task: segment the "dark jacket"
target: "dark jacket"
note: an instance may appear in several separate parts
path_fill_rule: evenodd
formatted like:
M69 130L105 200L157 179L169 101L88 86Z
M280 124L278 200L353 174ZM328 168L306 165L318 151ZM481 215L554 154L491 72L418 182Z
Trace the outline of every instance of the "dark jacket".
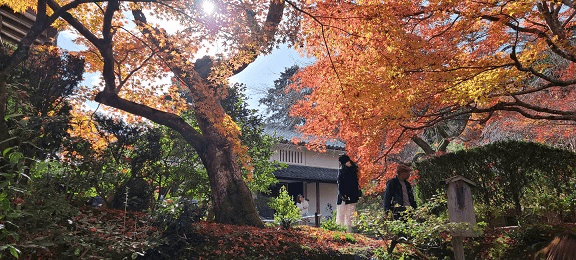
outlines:
M401 188L400 180L396 177L387 182L385 191L384 196L384 210L392 210L396 204L401 205L399 206L405 207L403 197L402 186ZM405 181L406 186L410 204L414 209L417 206L414 197L412 188L409 182Z
M360 194L359 189L357 170L357 166L355 165L348 167L344 165L339 170L337 184L338 182L338 193L337 204L340 205L343 201L347 204L356 203L359 199Z

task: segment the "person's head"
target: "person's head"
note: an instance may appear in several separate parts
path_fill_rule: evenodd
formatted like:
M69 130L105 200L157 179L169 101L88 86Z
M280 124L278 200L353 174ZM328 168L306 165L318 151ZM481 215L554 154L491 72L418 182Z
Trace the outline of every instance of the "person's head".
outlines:
M343 154L339 156L338 161L339 161L341 165L345 165L346 163L346 162L350 161L349 155L348 157L346 154Z
M345 166L349 167L353 165L355 165L355 163L351 160L349 156L345 154L343 154L339 156L338 161L339 161L341 166Z
M412 168L408 166L403 164L399 164L397 167L396 172L398 179L403 180L407 180L410 176L412 172Z
M536 259L555 260L561 260L576 259L576 234L568 232L565 232L556 236L547 246L537 253Z
M297 200L300 202L304 201L304 199L303 195L299 194L297 197Z

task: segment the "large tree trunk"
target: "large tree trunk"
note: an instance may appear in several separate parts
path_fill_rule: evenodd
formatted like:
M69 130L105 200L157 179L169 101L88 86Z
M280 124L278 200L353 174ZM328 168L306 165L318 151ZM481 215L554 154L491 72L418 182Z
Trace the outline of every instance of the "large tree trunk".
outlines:
M66 21L97 48L102 57L103 66L102 73L105 83L104 89L95 97L95 101L148 119L159 124L164 125L180 133L191 146L198 152L208 172L214 203L214 210L217 223L243 224L262 227L263 223L258 216L249 190L242 177L241 170L234 151L235 143L227 137L226 129L221 129L225 113L219 102L222 98L217 88L223 86L212 86L207 73L199 72L210 72L210 65L204 69L197 68L184 60L187 55L180 55L181 50L174 37L169 37L159 30L148 27L142 10L133 10L134 17L151 44L156 46L160 50L157 55L161 55L166 64L182 83L189 88L194 100L194 108L201 131L197 130L177 115L165 112L118 97L118 93L122 86L117 84L116 80L115 67L116 61L113 54L115 28L112 24L115 12L120 11L119 1L109 1L102 18L102 31L96 34L66 11L78 5L67 5L60 7L56 2L49 2L50 8L55 11L54 17L61 17ZM274 36L283 17L284 0L272 0L269 5L266 19L262 26L254 31L258 44L249 48L253 54L249 58L240 56L244 64L235 69L233 73L238 73L249 64L254 61L261 50L265 49L274 43Z
M236 158L231 149L227 147L223 148L213 144L208 145L207 149L200 155L208 173L213 200L213 204L215 215L215 221L219 223L227 223L239 225L247 225L263 227L263 223L259 217L255 207L251 193L243 179Z
M234 144L214 128L207 118L201 116L197 116L199 126L202 130L201 133L187 123L180 117L173 114L160 111L120 98L116 94L108 92L101 92L94 98L97 102L117 108L133 114L145 117L157 123L167 126L180 133L189 144L198 152L207 171L212 192L215 217L216 222L223 223L263 227L263 224L257 213L251 194L242 177L241 170L233 150ZM216 111L223 112L222 107L217 107Z

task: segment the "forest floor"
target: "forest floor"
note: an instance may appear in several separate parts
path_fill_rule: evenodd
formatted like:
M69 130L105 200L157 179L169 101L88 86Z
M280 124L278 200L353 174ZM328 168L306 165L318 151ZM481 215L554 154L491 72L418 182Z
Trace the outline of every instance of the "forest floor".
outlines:
M113 209L81 207L76 216L61 220L55 225L30 227L20 230L18 239L11 243L20 251L19 259L291 259L370 259L376 249L386 250L389 241L364 236L360 234L331 231L320 228L303 225L299 225L287 230L269 226L262 228L221 224L205 221L161 228L151 222L146 214L139 212L128 212ZM396 250L399 254L404 250L409 250L406 245L399 245ZM12 255L6 250L0 259L10 259Z
M170 221L170 225L159 225L151 220L150 216L141 212L133 212L102 208L80 207L74 215L68 218L50 219L43 217L28 216L29 221L20 225L17 237L8 237L9 243L19 250L18 259L136 259L154 260L171 259L284 259L288 260L301 259L438 259L451 255L450 242L443 248L442 257L430 257L423 254L410 244L399 244L394 251L393 256L384 256L390 241L366 236L354 233L347 233L303 225L299 225L287 230L272 226L261 228L221 224L205 221L185 220L180 219ZM554 235L565 231L576 232L576 225L566 223L559 225L539 225L529 228L493 229L485 230L484 236L467 240L467 253L481 259L533 259L534 254L548 243ZM0 252L0 259L16 259L8 249Z

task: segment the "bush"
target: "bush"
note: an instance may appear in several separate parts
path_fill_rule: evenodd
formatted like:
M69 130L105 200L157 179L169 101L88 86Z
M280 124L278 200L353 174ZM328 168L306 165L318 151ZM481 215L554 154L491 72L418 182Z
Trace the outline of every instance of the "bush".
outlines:
M6 252L16 258L19 256L20 250L15 247L13 243L18 241L19 237L17 232L18 226L13 223L14 220L21 217L22 213L19 206L22 201L23 192L14 194L16 190L11 181L17 178L22 169L20 169L19 160L23 155L18 152L14 152L10 153L11 147L1 152L0 154L0 235L0 258L2 258ZM11 198L16 198L11 201Z
M275 223L280 224L281 228L287 229L291 227L294 223L301 219L301 213L298 207L294 203L291 197L283 185L280 190L279 196L276 198L272 198L270 202L269 201L269 206L276 211L274 215L274 219Z
M483 146L447 154L416 162L415 167L418 171L418 187L420 199L426 200L432 196L436 190L445 185L438 181L457 174L461 175L475 182L477 186L471 191L479 213L478 217L490 223L495 217L504 216L522 217L520 224L527 224L543 217L555 220L574 218L574 208L576 203L573 185L575 183L576 153L570 150L556 148L538 143L511 140L496 142ZM521 216L523 209L529 209L528 216Z
M207 209L196 201L186 198L181 197L173 199L166 199L160 202L160 204L153 216L155 220L154 225L163 230L161 240L157 242L159 245L151 249L147 250L145 254L137 259L182 259L188 253L186 248L191 245L194 246L204 242L203 236L198 234L193 224L198 222L206 218Z
M546 246L556 233L560 233L561 231L554 229L552 226L544 224L533 224L529 225L521 226L508 234L503 236L503 238L511 242L507 246L503 247L506 254L504 256L508 258L519 256L525 256L533 254Z
M336 241L341 241L351 243L356 243L357 241L355 237L352 234L348 233L343 233L337 232L333 234L333 240Z
M439 209L445 208L446 204L446 199L444 195L436 195L426 203L417 209L409 209L403 213L404 220L392 220L389 212L385 212L383 208L379 205L371 206L365 205L358 213L356 226L361 233L366 235L379 237L383 239L392 239L396 237L405 237L423 254L429 254L438 257L443 257L452 254L445 239L449 236L446 232L456 227L449 223L445 211ZM379 259L391 259L392 256L386 254Z
M179 237L193 231L192 224L200 221L206 218L206 214L207 210L204 206L200 206L197 201L182 197L172 199L166 199L162 201L154 213L154 225L165 231L162 237L167 237L171 239Z
M336 210L334 210L331 215L331 217L326 219L326 220L321 223L321 228L325 229L326 230L335 231L346 232L347 229L346 226L337 224L336 221Z

